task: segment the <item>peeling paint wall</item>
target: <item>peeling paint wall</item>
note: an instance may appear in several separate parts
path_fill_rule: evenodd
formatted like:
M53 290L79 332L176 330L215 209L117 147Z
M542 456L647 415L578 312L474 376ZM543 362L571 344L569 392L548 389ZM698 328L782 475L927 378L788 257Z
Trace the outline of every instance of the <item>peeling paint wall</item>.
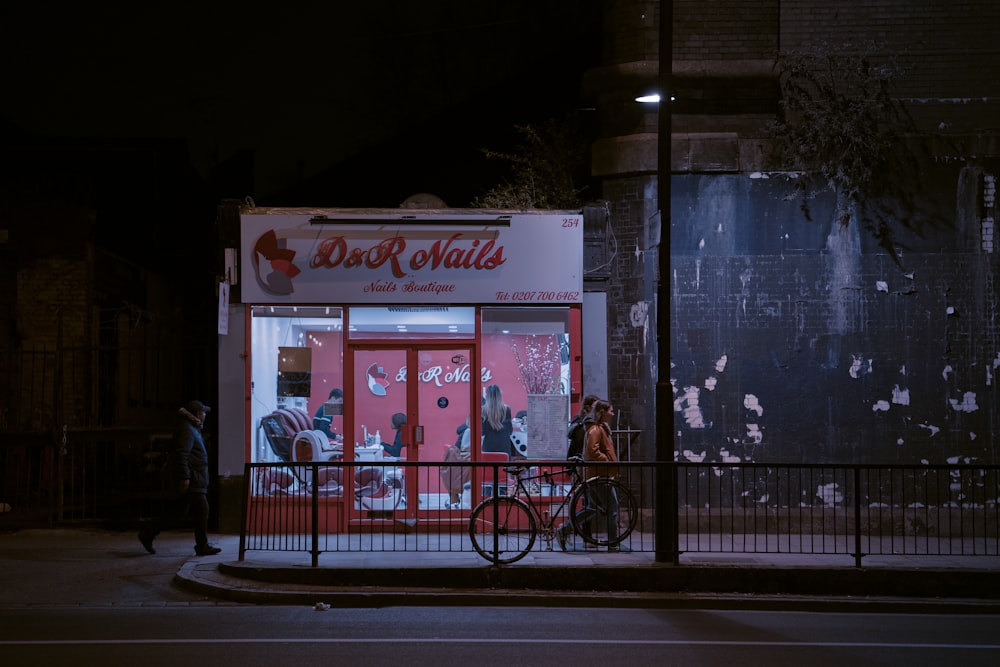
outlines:
M994 54L1000 4L990 1L915 3L902 0L822 2L676 0L672 5L672 66L678 88L696 92L672 118L670 230L670 275L657 276L657 162L658 115L630 102L638 79L653 85L659 52L657 22L660 3L607 0L603 68L587 81L597 101L601 138L592 151L611 219L608 243L615 251L599 289L607 293L609 395L621 425L643 433L631 451L651 459L656 410L673 410L678 456L708 460L913 462L959 456L997 461L994 438L1000 426L994 388L1000 342L996 334L995 205L1000 94L989 54ZM897 239L903 263L898 267L868 233L855 226L835 229L830 223L836 202L829 192L809 199L813 222L803 218L788 175L766 172L757 124L778 111L759 107L776 52L871 40L884 45L906 71L898 90L920 132L932 138L934 160L925 171L950 225ZM671 406L655 406L655 380L668 367L673 391ZM712 95L719 80L746 85L753 95ZM657 359L658 335L669 336L670 359ZM806 493L825 502L837 492L813 487ZM669 333L655 330L669 318ZM757 488L747 498L768 495Z
M808 222L783 197L784 186L778 180L733 176L675 176L671 248L671 367L678 455L723 460L810 462L942 462L954 456L997 462L998 403L994 381L1000 361L1000 332L996 316L995 256L974 235L955 234L957 227L934 230L922 238L909 238L899 266L867 234L836 228L836 223ZM962 208L975 209L980 220L995 216L995 199L985 199L986 188L960 188L966 169L958 165L938 170L941 189L952 192L952 220ZM816 212L833 210L833 196L828 194L813 205L814 220L833 220ZM702 243L707 229L729 229L729 240ZM691 204L710 190L713 197L730 200L708 208ZM957 201L967 195L976 201Z

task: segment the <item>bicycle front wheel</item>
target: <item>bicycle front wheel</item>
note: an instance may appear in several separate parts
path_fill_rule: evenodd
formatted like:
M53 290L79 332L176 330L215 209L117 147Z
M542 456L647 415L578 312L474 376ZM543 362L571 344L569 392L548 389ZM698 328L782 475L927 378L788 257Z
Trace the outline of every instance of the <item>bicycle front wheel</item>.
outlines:
M521 559L531 551L537 536L537 525L534 517L528 506L521 500L508 497L495 497L484 500L471 513L469 527L470 538L475 549L482 557L496 564L509 564Z
M625 540L634 530L638 517L638 510L634 497L625 485L615 479L595 477L584 481L574 492L570 502L573 509L569 517L575 533L588 543L599 546L615 546Z

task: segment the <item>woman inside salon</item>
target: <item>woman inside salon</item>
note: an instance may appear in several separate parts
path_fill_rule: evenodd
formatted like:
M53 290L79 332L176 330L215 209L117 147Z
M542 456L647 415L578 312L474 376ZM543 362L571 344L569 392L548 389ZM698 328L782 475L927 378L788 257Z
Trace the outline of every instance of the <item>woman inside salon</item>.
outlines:
M487 386L482 409L482 431L483 435L482 452L499 452L504 453L513 458L518 455L511 440L513 430L511 409L503 400L502 392L499 386L495 384Z
M398 458L401 456L402 448L406 446L403 442L403 437L402 428L406 423L406 415L403 413L394 413L391 418L391 424L396 433L394 440L392 444L381 442L384 451L384 455Z

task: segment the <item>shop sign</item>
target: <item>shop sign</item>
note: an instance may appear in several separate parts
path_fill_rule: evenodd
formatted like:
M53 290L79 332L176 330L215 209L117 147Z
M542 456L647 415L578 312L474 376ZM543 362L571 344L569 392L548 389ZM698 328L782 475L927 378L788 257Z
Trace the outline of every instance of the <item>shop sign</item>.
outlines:
M447 385L468 384L471 379L472 369L470 364L463 364L449 371L440 365L431 366L416 374L417 380L423 383L433 384L440 389ZM383 366L373 362L368 368L366 374L368 387L372 394L379 397L386 396L391 385L388 374ZM395 374L394 379L396 383L405 384L407 380L407 366L400 366ZM485 385L493 379L492 371L485 367L480 370L480 381Z
M337 216L336 222L318 222L313 214L264 214L242 215L241 275L242 299L248 303L463 303L558 304L583 302L583 222L580 214L514 214L500 223L495 215L483 215L481 225L478 218L438 216L394 221L383 216Z

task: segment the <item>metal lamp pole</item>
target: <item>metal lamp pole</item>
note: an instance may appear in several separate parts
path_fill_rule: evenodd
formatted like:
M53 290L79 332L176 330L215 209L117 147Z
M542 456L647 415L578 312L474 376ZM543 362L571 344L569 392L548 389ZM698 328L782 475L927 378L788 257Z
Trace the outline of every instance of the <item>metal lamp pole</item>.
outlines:
M655 558L657 562L679 563L677 504L677 471L674 465L674 450L673 399L670 381L669 295L670 261L671 144L672 54L672 0L664 0L660 6L659 43L659 77L660 100L658 108L657 167L657 191L660 230L658 256L658 277L656 310L657 352L657 378L655 394L656 433L655 527L656 541Z

